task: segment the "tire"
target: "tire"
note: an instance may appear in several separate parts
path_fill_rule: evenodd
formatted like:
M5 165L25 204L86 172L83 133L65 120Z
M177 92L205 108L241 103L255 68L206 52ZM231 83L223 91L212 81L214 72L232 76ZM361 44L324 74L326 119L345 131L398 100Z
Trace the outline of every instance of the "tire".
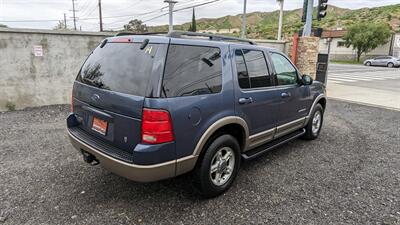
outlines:
M367 66L371 66L371 62L366 62L365 65Z
M392 68L394 67L394 64L393 63L389 63L388 62L387 67Z
M324 110L321 104L317 104L314 108L310 118L306 127L305 126L306 131L305 135L304 133L303 139L309 140L313 140L317 138L318 137L322 127L323 121ZM317 118L318 116L319 118L319 119ZM318 123L319 125L316 124ZM319 113L319 117L318 115Z
M237 140L231 135L224 134L214 139L207 147L201 161L197 164L194 175L195 184L201 195L206 198L210 198L215 197L223 193L229 189L236 177L240 167L241 158L239 145ZM227 158L227 154L231 154L230 159L226 160L223 158ZM211 172L211 167L215 167L215 171ZM220 174L220 179L219 180L216 174Z

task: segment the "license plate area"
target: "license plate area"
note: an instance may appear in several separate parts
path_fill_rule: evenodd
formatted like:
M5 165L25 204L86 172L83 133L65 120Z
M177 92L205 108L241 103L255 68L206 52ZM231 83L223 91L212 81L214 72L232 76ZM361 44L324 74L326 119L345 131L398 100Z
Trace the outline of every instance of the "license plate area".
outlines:
M92 127L91 129L96 132L102 135L106 136L107 133L108 123L107 121L94 117L93 118Z

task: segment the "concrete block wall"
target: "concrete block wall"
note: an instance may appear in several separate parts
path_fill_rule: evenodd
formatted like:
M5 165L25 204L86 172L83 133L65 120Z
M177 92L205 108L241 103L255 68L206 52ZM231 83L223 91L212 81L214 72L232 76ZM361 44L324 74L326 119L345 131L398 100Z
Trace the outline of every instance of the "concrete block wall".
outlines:
M90 53L105 37L114 35L110 33L78 32L62 31L40 30L18 29L0 28L0 111L7 110L6 103L14 104L18 110L27 107L69 103L70 99L72 83L85 59ZM43 56L35 56L35 48L38 52L37 46L41 46Z
M254 41L259 45L267 47L276 49L286 54L288 54L288 42L284 41L273 40L259 39L255 39L252 41Z

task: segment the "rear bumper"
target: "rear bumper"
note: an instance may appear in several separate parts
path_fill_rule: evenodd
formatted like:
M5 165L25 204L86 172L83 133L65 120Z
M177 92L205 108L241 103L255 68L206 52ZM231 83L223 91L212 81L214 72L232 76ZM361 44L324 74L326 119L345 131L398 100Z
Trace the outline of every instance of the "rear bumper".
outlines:
M110 156L98 150L87 144L74 135L68 130L68 134L71 142L74 147L79 151L83 150L95 156L102 166L108 170L116 174L131 180L139 182L151 182L165 179L173 177L187 172L193 169L197 159L197 157L189 156L175 160L165 162L156 164L148 165L140 165L128 163L117 159Z

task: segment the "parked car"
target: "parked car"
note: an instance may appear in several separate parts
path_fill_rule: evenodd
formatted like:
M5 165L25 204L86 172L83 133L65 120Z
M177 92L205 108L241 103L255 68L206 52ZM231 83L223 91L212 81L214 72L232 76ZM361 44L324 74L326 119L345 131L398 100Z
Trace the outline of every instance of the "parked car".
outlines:
M276 50L256 45L251 41L243 39L187 32L173 32L163 36L133 35L118 36L107 38L92 52L83 65L73 85L71 108L71 113L67 119L68 133L73 146L82 153L85 161L94 165L99 163L108 170L132 180L140 182L149 182L174 177L194 170L196 186L205 197L217 196L229 188L237 175L242 160L250 160L278 146L295 138L300 137L310 140L317 138L321 130L326 102L326 98L324 85L301 73L284 54Z
M369 66L383 66L391 68L396 67L400 67L400 59L392 56L380 56L375 58L366 60L364 61L364 65Z

